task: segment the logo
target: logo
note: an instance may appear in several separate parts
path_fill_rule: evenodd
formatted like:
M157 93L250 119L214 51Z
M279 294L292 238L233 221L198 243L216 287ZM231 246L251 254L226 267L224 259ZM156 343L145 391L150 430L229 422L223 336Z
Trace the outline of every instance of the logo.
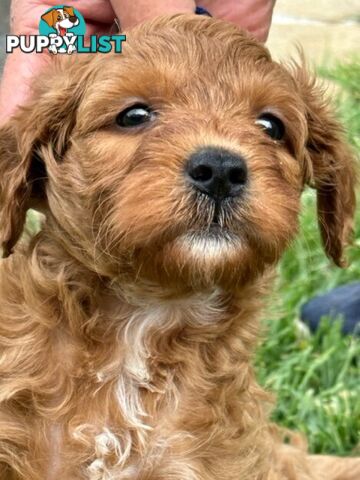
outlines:
M75 51L77 51L77 47L76 43L79 36L84 37L86 32L86 27L84 19L80 13L72 7L64 6L62 7L58 6L49 10L42 15L39 25L39 31L40 35L55 40L49 47L49 51L54 54L61 53L66 53L71 54Z
M85 41L86 25L84 18L78 10L70 6L62 5L58 5L47 10L41 17L39 24L39 35L6 35L6 52L11 53L18 48L25 53L40 53L46 50L55 55L60 54L66 54L70 55L75 52L80 53L108 53L112 51L118 53L122 53L122 43L127 40L125 35L91 35L86 43Z

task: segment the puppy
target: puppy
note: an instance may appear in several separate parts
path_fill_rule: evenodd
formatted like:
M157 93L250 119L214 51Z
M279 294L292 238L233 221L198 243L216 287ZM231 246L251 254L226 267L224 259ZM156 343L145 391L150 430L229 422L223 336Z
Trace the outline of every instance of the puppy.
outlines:
M49 11L40 17L47 23L48 27L49 26L56 30L58 36L66 36L68 29L75 27L79 24L79 20L74 11L73 7L68 7L64 6L63 8L55 8Z
M255 379L251 360L257 342L262 299L272 282L272 269L297 233L301 194L307 184L317 190L319 224L326 254L339 266L344 265L343 250L351 232L354 209L354 164L337 119L327 106L320 91L301 65L288 68L273 61L266 48L230 24L205 17L182 15L157 19L131 30L123 55L79 56L54 63L51 71L37 80L32 101L0 130L0 229L4 256L0 276L0 480L136 480L340 480L360 478L360 460L310 456L300 448L282 445L281 435L268 421L266 404L271 400ZM22 233L27 209L36 207L47 216L42 229L30 242L16 245Z

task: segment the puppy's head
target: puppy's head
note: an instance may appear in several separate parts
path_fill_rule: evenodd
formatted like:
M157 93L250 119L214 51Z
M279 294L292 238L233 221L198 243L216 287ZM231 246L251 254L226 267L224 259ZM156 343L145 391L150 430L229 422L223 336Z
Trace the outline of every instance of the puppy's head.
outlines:
M56 9L56 8L49 11L41 16L42 20L46 22L49 27L54 27L58 24L65 28L71 28L79 23L79 21L74 11L73 7L63 7L65 8Z
M104 275L115 276L121 275L199 287L210 284L230 286L259 274L269 265L274 264L296 233L301 194L306 183L317 189L319 224L326 253L338 264L342 265L343 249L350 233L354 208L354 174L353 163L338 121L325 104L322 94L302 67L286 68L272 61L266 48L232 26L220 21L192 16L177 16L158 19L130 31L123 55L81 56L59 62L35 91L32 103L0 130L0 149L1 241L5 251L10 254L22 231L26 210L33 205L41 205L47 216L48 230L72 255Z

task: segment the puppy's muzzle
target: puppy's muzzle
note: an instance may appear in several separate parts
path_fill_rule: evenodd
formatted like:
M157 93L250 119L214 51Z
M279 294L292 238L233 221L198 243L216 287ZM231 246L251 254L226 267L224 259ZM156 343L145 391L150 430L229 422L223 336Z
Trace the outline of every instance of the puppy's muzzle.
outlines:
M243 191L246 185L248 178L248 173L246 164L243 158L236 154L223 148L207 147L199 150L192 154L189 159L186 167L186 171L190 184L196 189L212 198L217 202L220 202L226 198L239 196Z

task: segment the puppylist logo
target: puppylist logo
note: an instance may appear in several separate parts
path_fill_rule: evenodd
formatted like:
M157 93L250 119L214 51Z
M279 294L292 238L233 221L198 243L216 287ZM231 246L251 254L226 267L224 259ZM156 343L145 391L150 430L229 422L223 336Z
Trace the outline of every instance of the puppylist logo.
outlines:
M70 6L62 5L58 5L47 10L41 17L39 25L39 35L7 35L6 40L6 53L13 53L14 49L19 49L25 53L40 53L46 50L50 51L53 55L66 53L70 55L75 52L82 53L108 53L112 51L116 53L122 53L122 43L127 40L125 35L90 35L88 44L85 44L85 40L86 26L84 18L78 10Z

